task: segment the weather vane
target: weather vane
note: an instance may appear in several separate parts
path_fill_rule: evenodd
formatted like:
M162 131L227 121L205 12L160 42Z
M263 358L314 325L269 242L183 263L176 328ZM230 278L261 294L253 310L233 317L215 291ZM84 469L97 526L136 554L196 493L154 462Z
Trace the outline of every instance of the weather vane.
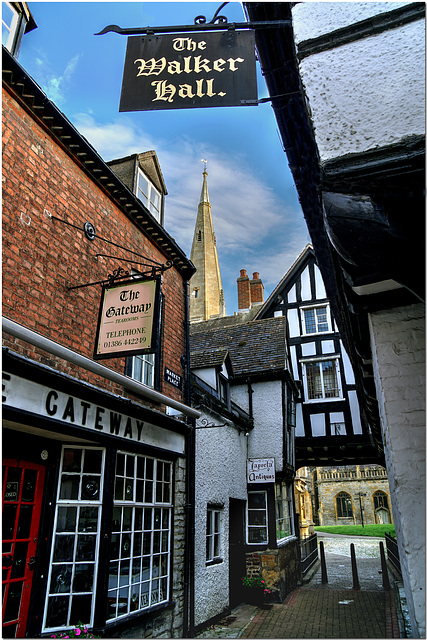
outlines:
M205 172L207 173L207 160L203 159L201 161L205 164L204 171Z

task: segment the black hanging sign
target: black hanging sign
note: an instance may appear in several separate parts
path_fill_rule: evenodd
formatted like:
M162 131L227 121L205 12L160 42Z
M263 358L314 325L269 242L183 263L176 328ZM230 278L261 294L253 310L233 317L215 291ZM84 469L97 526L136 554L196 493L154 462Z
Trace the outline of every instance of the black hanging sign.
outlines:
M223 32L194 33L189 35L175 34L128 37L119 111L133 111L250 105L258 105L257 94L254 31L245 31L228 30Z

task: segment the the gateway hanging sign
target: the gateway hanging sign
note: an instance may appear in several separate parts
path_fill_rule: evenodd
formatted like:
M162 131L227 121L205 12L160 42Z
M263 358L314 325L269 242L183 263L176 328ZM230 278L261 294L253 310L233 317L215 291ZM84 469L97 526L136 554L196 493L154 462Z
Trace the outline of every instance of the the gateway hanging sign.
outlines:
M219 33L201 33L188 35L137 36L128 38L119 111L128 111L229 106L257 105L257 95L254 32L229 30Z
M101 300L94 354L94 359L128 356L138 354L152 352L156 349L158 316L159 292L159 284L157 279L151 280L135 280L111 286L104 287Z

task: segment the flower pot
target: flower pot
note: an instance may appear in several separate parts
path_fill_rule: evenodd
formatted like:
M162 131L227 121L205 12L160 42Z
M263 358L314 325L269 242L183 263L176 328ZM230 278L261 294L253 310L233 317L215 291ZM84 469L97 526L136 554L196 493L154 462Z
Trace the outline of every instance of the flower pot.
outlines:
M254 587L243 587L243 598L245 603L250 604L257 606L261 606L264 602L264 588Z

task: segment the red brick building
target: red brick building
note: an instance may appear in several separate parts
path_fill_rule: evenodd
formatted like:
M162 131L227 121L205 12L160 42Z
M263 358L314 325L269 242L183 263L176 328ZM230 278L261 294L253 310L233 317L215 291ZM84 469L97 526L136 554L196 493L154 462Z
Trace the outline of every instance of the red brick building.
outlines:
M4 576L3 637L47 636L81 622L109 637L179 637L185 633L184 613L187 595L183 584L188 561L185 551L186 452L188 436L187 418L200 415L188 406L186 361L188 313L188 282L195 268L158 221L149 204L143 205L132 185L126 186L4 48L3 55L3 429L4 484L3 507L3 560ZM102 287L126 283L131 291L137 282L155 279L159 301L154 320L157 338L147 351L128 355L126 323L110 332L111 342L122 343L121 355L98 361L94 351ZM155 153L135 155L135 174L150 184L158 207L166 192ZM116 316L137 312L127 301L116 312Z

